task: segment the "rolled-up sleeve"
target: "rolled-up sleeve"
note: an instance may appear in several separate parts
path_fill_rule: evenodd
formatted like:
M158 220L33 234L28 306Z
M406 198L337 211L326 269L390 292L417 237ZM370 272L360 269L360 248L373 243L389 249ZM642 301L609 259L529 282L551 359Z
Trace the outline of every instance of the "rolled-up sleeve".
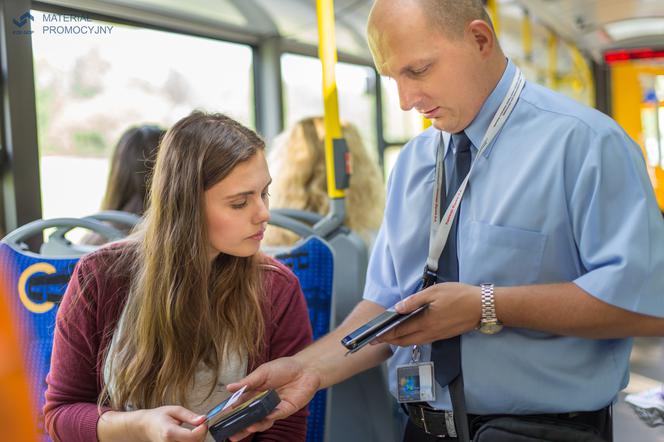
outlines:
M580 169L570 177L574 182L569 202L574 237L584 269L584 274L573 281L583 290L603 301L628 310L648 315L664 317L664 222L656 202L639 147L622 131L615 129L592 138L590 148L583 150L585 156L580 163Z

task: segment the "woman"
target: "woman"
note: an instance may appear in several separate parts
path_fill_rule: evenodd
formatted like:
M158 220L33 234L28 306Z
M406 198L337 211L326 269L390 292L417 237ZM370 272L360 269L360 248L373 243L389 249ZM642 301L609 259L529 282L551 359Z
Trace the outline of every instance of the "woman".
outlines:
M111 160L109 175L101 207L102 211L123 211L142 216L146 207L148 192L148 186L159 143L165 132L161 127L151 125L144 125L130 128L123 133L114 150ZM101 245L107 242L107 238L94 232L90 232L82 238L81 243L89 245ZM131 231L131 226L114 223L110 223L117 229L127 233Z
M296 122L289 131L277 138L269 153L269 161L273 168L275 179L272 187L274 207L299 209L324 215L328 213L329 202L325 158L324 133L325 135L324 121L322 117L309 117ZM341 127L351 155L353 172L349 187L346 191L346 216L343 224L362 237L369 251L382 220L385 196L383 180L376 162L372 160L364 146L358 130L352 124L344 123ZM270 246L291 245L298 239L296 235L283 229L271 226L267 231L264 243Z
M203 414L229 395L223 385L239 378L264 361L296 352L312 341L305 301L296 278L285 266L257 252L269 217L268 188L271 180L264 155L264 143L256 134L224 115L192 113L167 132L159 150L150 191L150 205L139 231L127 240L106 247L83 258L77 266L57 316L51 371L47 378L45 414L47 429L56 441L193 441L210 440ZM304 441L306 421L304 409L293 419L254 440Z
M133 127L124 132L117 144L113 153L106 190L102 204L102 210L114 210L130 212L141 216L144 211L150 174L160 140L166 132L159 127L152 125L143 125L137 127Z

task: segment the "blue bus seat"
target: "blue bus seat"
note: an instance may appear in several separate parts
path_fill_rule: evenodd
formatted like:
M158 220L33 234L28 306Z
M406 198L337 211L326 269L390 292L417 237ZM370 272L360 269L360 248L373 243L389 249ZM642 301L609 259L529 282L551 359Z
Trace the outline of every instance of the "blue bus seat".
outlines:
M37 419L36 426L43 435L44 442L52 440L46 435L42 413L44 403L45 379L50 367L53 336L57 311L76 264L82 254L89 250L74 246L63 235L73 228L82 227L98 233L112 240L119 239L123 236L118 230L93 219L59 218L48 220L38 220L27 224L8 234L0 243L0 273L6 288L5 293L19 333L28 376L31 381L30 388L32 402L37 408ZM41 245L39 253L31 252L25 243L28 239L42 234L43 230L52 228L65 233L49 235L49 241Z
M300 281L307 303L315 340L319 339L338 326L362 298L368 260L368 253L363 241L346 227L340 226L321 237L312 225L321 219L320 215L291 209L276 209L271 211L270 223L298 234L302 238L291 247L269 247L262 250L272 255L291 268ZM401 425L396 404L388 389L386 368L384 364L352 377L345 381L317 393L309 405L310 414L308 422L307 442L362 442L369 441L396 442L401 440Z
M32 402L37 408L37 420L36 426L43 435L43 441L51 441L45 431L42 410L44 403L45 379L50 367L53 336L57 310L74 268L79 258L75 257L65 258L49 258L37 256L15 248L4 242L0 242L0 272L7 288L5 292L9 297L9 303L21 341L28 376L31 381L30 390Z
M314 339L318 339L328 333L330 328L334 264L333 255L329 245L319 237L311 236L289 251L280 253L274 257L291 269L298 278L307 302L309 316L313 331ZM326 415L327 390L322 390L316 393L309 406L307 442L322 442L324 434Z

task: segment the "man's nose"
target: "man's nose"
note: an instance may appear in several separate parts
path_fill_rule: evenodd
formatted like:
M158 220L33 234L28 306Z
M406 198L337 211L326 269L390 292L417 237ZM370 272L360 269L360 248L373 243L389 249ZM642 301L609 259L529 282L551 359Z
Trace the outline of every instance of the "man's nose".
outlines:
M406 82L397 83L397 85L399 94L400 106L403 111L408 111L412 109L416 105L418 98L417 90Z

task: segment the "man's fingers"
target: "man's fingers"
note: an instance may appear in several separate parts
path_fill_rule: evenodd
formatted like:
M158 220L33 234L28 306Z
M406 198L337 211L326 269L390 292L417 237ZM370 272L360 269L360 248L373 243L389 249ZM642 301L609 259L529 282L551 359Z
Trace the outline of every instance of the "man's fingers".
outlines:
M273 426L274 422L274 420L270 419L265 419L263 420L258 422L254 424L247 428L251 433L257 433L265 431Z
M387 342L391 343L395 340L419 331L423 328L423 321L425 316L431 313L426 308L425 310L404 321L393 329L382 335L373 342L376 343L380 343Z
M240 389L246 385L248 390L261 390L267 380L268 373L260 367L254 371L246 377L235 382L227 385L226 387L229 392L233 393Z
M395 309L398 313L403 314L409 313L415 310L421 306L425 304L429 304L432 299L432 289L436 286L433 286L415 294L414 294L399 302L395 305Z
M244 430L240 432L233 435L229 438L230 441L235 442L240 441L245 438L251 435L252 433L246 430Z
M427 333L420 331L400 336L396 338L391 339L387 339L384 341L392 345L401 346L420 345L424 345L432 342L431 337L426 334Z
M235 434L229 438L232 441L239 441L255 433L265 431L273 426L274 422L271 418L266 418L261 421L251 425L240 432Z

